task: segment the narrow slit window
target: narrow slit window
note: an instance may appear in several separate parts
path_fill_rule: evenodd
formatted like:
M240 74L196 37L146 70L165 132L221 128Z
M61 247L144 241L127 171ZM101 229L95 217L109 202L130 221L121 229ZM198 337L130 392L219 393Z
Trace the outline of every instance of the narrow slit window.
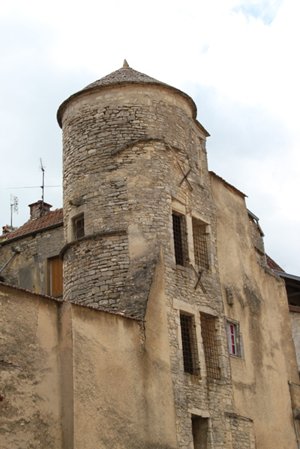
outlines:
M173 230L174 248L176 264L184 266L187 260L187 246L186 231L185 216L175 213L172 214Z
M82 214L73 219L73 228L74 236L75 240L77 240L83 237L84 237L85 233L84 228L84 215Z
M184 366L184 371L188 373L196 375L199 374L199 364L197 343L196 336L194 318L192 315L181 313L180 316L181 331L183 360Z
M221 375L219 353L219 347L217 339L217 320L214 316L204 313L200 313L201 327L201 332L206 365L206 371L208 379L220 379Z
M195 264L200 268L209 269L208 239L207 225L199 220L194 218L192 220L193 234L194 254L195 260Z

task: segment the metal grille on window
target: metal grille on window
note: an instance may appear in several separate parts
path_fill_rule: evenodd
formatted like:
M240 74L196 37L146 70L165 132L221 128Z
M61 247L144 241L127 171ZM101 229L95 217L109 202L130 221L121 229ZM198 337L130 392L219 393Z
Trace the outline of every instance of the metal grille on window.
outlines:
M216 317L203 313L200 314L201 324L201 332L204 350L206 365L207 378L216 379L220 379L221 373L219 363L219 352L218 343L216 337Z
M75 217L73 222L74 228L74 233L75 239L78 239L84 237L84 217L85 216L81 215L77 217Z
M177 214L173 213L172 215L173 225L173 229L174 247L176 264L181 265L185 265L187 254L186 232L185 225L185 220L184 216Z
M192 315L181 314L180 315L181 330L182 342L183 360L184 364L184 371L194 375L199 374L199 366L198 353L195 328L194 319Z
M192 220L193 232L194 251L195 261L196 265L201 268L209 269L209 261L207 235L206 229L206 225L197 219L193 218Z

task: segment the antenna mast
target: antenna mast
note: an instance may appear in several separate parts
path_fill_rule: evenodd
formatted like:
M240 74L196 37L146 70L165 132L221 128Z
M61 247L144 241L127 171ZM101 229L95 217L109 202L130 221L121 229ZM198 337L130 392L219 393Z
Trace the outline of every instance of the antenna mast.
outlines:
M10 200L10 224L11 230L13 227L13 214L14 212L18 213L18 198L15 196L11 195Z
M42 160L40 157L40 166L42 173L42 187L41 185L42 193L42 201L44 204L44 192L45 186L44 181L45 173L45 169L42 162Z

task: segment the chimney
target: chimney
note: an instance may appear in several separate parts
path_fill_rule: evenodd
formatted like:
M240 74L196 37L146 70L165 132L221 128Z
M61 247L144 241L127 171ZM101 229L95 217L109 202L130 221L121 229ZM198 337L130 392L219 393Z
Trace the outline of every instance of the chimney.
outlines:
M51 205L41 200L38 201L29 205L30 209L30 219L34 219L42 217L44 215L45 215L50 212Z
M11 232L15 230L16 228L9 225L4 225L2 228L2 235L6 235Z

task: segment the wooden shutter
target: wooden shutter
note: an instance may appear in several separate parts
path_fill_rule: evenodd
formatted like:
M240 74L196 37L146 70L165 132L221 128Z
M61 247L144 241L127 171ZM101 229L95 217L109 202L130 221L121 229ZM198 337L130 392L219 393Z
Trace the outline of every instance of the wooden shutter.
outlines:
M49 294L54 297L58 297L63 295L63 267L62 260L58 257L54 257L48 260L49 285Z

